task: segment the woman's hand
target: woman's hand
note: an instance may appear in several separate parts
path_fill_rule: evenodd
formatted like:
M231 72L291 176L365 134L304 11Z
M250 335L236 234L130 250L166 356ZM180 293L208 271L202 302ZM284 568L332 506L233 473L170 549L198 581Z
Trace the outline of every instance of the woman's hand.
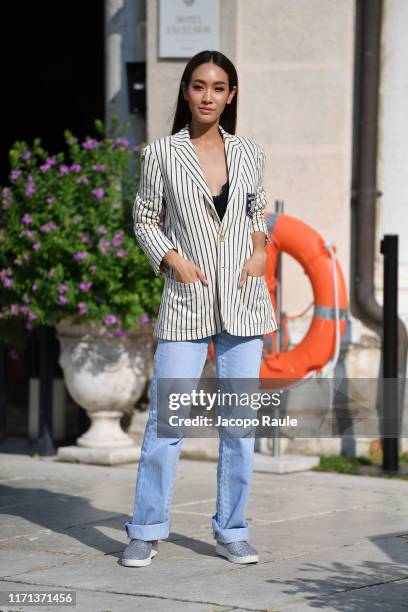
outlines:
M248 276L264 276L265 272L268 255L264 246L260 248L255 248L250 258L246 260L242 269L239 283L239 287L242 287L246 281Z
M179 282L187 284L200 280L204 285L208 285L208 282L204 274L198 266L189 260L180 255L177 251L172 250L167 253L163 260L167 265L173 269L175 278Z

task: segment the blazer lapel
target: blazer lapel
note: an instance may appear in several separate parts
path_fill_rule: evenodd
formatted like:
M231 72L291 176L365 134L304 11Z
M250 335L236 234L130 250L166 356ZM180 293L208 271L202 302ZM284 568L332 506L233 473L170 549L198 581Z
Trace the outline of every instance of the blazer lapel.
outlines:
M171 136L175 158L183 167L205 198L208 204L216 211L211 192L206 181L197 156L194 146L190 140L189 127L189 122L183 128ZM228 209L228 203L233 197L238 185L240 176L239 169L242 150L241 144L239 138L235 135L229 133L220 126L218 126L223 137L227 164L229 184L229 191L227 205L227 209L223 220L225 219Z

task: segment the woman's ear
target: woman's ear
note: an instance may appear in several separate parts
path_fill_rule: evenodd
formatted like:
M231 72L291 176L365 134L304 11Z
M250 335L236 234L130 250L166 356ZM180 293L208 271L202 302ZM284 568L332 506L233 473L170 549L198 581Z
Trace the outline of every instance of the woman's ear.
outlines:
M237 88L238 87L234 85L228 97L227 103L230 104L236 92Z

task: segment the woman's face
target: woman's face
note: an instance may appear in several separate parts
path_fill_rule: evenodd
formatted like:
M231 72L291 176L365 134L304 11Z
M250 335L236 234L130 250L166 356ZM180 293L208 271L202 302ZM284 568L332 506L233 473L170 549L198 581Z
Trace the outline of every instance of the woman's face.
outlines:
M189 108L192 114L192 119L199 123L205 123L212 124L219 118L223 111L226 104L231 102L237 88L235 85L230 92L228 88L228 74L221 68L212 62L199 65L193 72L187 89L183 87L184 97L188 102Z

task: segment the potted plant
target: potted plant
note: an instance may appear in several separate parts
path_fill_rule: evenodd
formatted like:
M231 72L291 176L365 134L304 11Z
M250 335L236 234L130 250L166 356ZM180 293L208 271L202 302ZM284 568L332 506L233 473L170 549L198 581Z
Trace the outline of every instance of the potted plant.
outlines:
M115 116L108 131L100 120L95 121L96 136L88 136L81 141L68 130L64 132L67 149L52 155L42 148L40 139L35 139L31 147L24 141L15 142L10 152L10 183L1 189L0 228L0 335L5 342L21 348L26 334L37 325L55 325L61 345L60 361L68 390L77 403L88 411L92 424L89 431L78 439L78 445L99 448L125 447L133 441L120 427L120 419L124 412L130 412L145 386L152 346L152 323L157 314L162 288L162 279L155 276L133 233L132 207L138 183L141 147L130 147L124 135L129 126L120 127Z

